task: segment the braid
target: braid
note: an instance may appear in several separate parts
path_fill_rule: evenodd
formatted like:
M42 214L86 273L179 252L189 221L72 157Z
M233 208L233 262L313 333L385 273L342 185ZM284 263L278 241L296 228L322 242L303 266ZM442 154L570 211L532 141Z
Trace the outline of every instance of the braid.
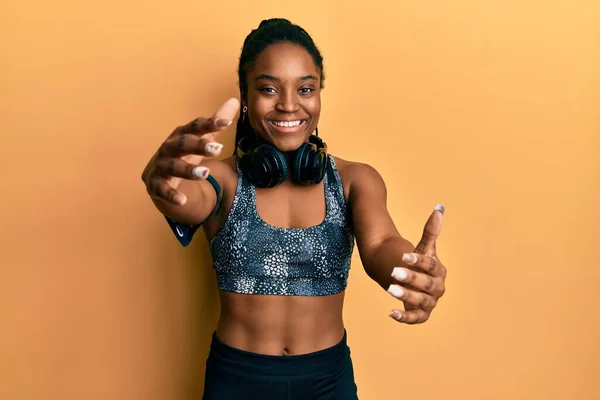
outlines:
M257 29L252 30L249 35L245 38L239 61L238 74L240 96L242 100L246 98L247 90L247 74L253 67L258 56L269 46L273 44L284 43L292 43L302 46L312 57L321 75L321 88L323 88L324 76L323 58L319 50L310 35L301 27L290 22L289 20L281 18L273 18L261 21ZM235 149L232 155L236 155L238 146L241 139L245 137L255 136L247 115L244 119L243 113L240 113L236 127Z
M253 130L250 125L248 117L243 115L243 111L241 111L236 125L236 129L235 146L233 155L236 155L238 146L242 138L247 137L253 136Z

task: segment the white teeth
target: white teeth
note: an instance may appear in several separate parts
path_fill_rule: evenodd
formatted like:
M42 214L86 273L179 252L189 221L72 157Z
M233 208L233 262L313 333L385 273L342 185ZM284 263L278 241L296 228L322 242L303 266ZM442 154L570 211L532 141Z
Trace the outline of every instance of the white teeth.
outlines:
M295 121L272 121L273 124L277 126L284 127L294 127L300 125L302 121L301 120L297 120Z

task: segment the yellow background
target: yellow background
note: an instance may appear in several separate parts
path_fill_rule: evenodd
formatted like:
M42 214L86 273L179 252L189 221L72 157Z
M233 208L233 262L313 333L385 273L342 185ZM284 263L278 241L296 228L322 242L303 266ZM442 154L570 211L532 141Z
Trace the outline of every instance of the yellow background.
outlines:
M152 153L176 125L211 114L222 101L237 94L236 67L243 39L264 17L283 16L304 26L323 50L327 76L320 131L334 155L375 165L389 187L389 208L401 232L416 244L425 221L437 201L448 207L438 251L449 270L447 292L428 324L411 327L395 323L386 315L397 303L366 276L355 256L345 312L361 399L600 399L600 305L598 245L600 157L600 7L596 1L372 1L368 2L192 1L147 2L139 1L7 0L0 8L1 211L0 238L0 399L118 400L199 399L208 343L218 315L217 292L204 237L200 233L190 248L182 249L146 195L139 175ZM224 135L225 153L232 151L233 127Z

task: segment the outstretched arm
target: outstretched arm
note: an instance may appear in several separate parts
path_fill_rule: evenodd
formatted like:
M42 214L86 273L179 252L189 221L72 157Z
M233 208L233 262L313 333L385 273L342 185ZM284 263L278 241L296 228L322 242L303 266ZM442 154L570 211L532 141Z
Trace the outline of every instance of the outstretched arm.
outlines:
M350 187L349 200L352 209L357 245L362 263L367 274L384 289L404 303L404 310L394 309L390 316L398 321L410 324L421 323L427 321L438 300L445 292L446 269L437 257L435 244L441 228L443 206L436 207L425 225L422 237L416 247L399 233L387 209L387 192L384 181L375 169L365 164L355 164Z

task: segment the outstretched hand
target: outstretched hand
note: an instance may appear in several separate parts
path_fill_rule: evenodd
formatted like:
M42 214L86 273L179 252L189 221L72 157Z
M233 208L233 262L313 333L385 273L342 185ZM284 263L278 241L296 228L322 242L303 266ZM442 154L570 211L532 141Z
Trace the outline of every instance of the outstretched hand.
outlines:
M201 180L206 179L210 171L207 167L199 165L205 157L213 157L219 155L223 145L216 141L218 134L230 125L240 106L238 99L232 98L223 103L210 119L201 117L175 129L162 144L145 168L142 174L142 178L151 197L161 199L173 204L183 205L187 202L187 198L184 194L177 190L182 180Z
M439 299L445 292L446 269L437 256L436 249L436 241L441 231L444 209L443 205L437 205L425 224L422 237L413 253L403 253L402 261L408 266L406 268L400 267L395 267L392 276L401 283L391 285L388 291L391 295L404 302L405 311L394 309L389 316L400 322L411 324L423 323L428 320L432 311L436 306Z

